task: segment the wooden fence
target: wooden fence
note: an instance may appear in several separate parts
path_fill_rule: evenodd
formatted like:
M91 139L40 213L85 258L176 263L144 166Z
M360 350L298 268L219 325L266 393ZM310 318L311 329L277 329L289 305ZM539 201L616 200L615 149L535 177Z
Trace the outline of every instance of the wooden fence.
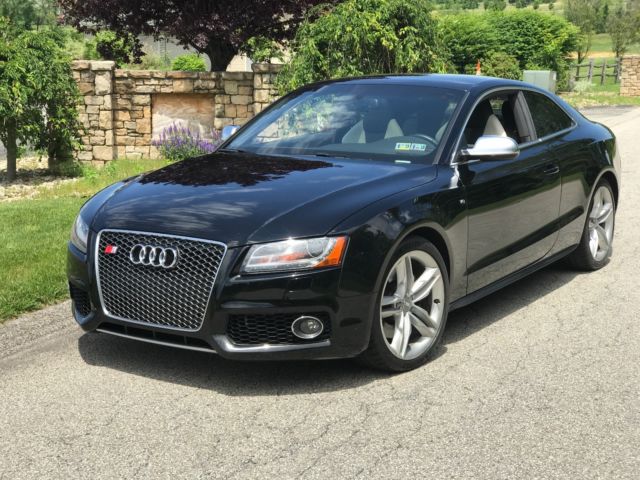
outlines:
M621 59L606 59L601 59L602 64L597 64L593 58L588 61L580 64L575 64L571 67L574 69L574 73L573 77L574 81L585 80L592 82L596 79L599 79L599 84L604 84L607 78L613 78L615 83L620 82L621 66Z

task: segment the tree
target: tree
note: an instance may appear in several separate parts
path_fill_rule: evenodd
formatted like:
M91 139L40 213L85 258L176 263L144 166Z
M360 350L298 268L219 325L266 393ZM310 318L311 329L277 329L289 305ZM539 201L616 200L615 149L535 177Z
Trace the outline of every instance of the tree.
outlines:
M63 161L71 158L71 151L79 140L80 126L77 119L76 104L78 96L77 87L72 75L69 59L63 54L64 37L61 32L50 29L38 31L18 31L5 20L0 19L0 141L5 145L7 152L7 180L15 179L19 144L29 143L37 149L47 151L50 168L54 168Z
M629 46L640 38L639 29L640 31L640 2L636 5L631 4L631 2L625 2L618 5L613 11L609 12L606 27L612 41L612 49L617 57L622 57L626 52Z
M577 43L576 50L578 58L578 63L580 63L586 58L591 46L593 36L596 30L599 9L602 0L567 0L564 11L566 18L580 29L580 35Z
M280 89L284 92L310 82L322 79L373 74L446 71L447 55L438 36L437 23L431 14L432 6L427 0L348 0L333 7L322 7L313 11L308 20L300 27L293 43L294 54L290 63L284 67L278 77Z
M53 25L56 21L56 0L3 0L0 4L0 17L4 17L10 19L13 26L17 28L27 29L31 29L46 25Z
M309 8L320 3L334 3L338 0L280 0L276 1L250 0L223 1L219 0L59 0L66 16L65 20L86 31L95 31L101 27L111 29L121 35L128 33L136 35L145 34L157 37L167 35L175 38L183 45L192 47L199 52L210 56L212 70L225 70L234 55L239 52L250 38L259 36L279 41L285 41L292 38Z
M94 40L96 52L105 60L113 60L119 68L128 63L139 63L143 53L139 47L137 40L132 34L128 34L120 35L115 32L108 30L104 30L96 33Z
M505 0L485 0L484 3L484 8L485 10L494 11L501 11L506 9L506 4Z
M608 1L603 4L598 8L596 17L595 30L597 34L605 33L607 30L607 23L610 9Z

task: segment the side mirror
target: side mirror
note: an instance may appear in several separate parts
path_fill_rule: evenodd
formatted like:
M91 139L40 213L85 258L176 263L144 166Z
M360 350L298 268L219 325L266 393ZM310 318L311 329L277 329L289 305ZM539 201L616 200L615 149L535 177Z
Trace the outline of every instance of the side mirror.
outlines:
M236 125L228 125L223 127L221 134L221 140L226 140L236 133L236 132L240 127Z
M480 137L472 148L464 149L461 150L461 154L464 158L485 160L497 159L512 159L517 157L520 151L517 143L511 137L495 136L488 135Z

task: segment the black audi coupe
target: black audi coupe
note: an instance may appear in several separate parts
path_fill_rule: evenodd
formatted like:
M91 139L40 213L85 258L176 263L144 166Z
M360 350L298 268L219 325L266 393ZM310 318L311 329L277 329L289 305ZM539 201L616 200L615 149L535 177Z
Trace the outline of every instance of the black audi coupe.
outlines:
M83 206L73 227L68 249L68 276L74 316L83 329L174 347L212 352L231 359L321 359L357 357L369 365L392 371L406 371L424 363L440 342L449 312L467 304L562 258L570 268L598 270L610 260L620 182L620 159L611 130L588 120L556 96L525 83L478 76L416 75L355 78L312 84L287 95L231 135L214 154L193 158L115 184L99 192Z

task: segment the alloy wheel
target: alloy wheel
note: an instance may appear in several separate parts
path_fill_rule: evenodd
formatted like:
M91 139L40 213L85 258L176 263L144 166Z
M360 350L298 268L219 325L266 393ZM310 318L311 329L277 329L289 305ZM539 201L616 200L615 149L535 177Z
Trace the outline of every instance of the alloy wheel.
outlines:
M600 186L596 191L594 195L593 204L589 217L589 249L594 260L599 262L606 258L610 250L612 241L614 224L614 204L611 192L606 186Z
M416 358L426 352L437 338L442 327L445 295L444 281L438 264L432 256L421 250L414 250L399 258L389 272L384 285L380 307L380 320L384 340L391 353L402 360L410 360Z

